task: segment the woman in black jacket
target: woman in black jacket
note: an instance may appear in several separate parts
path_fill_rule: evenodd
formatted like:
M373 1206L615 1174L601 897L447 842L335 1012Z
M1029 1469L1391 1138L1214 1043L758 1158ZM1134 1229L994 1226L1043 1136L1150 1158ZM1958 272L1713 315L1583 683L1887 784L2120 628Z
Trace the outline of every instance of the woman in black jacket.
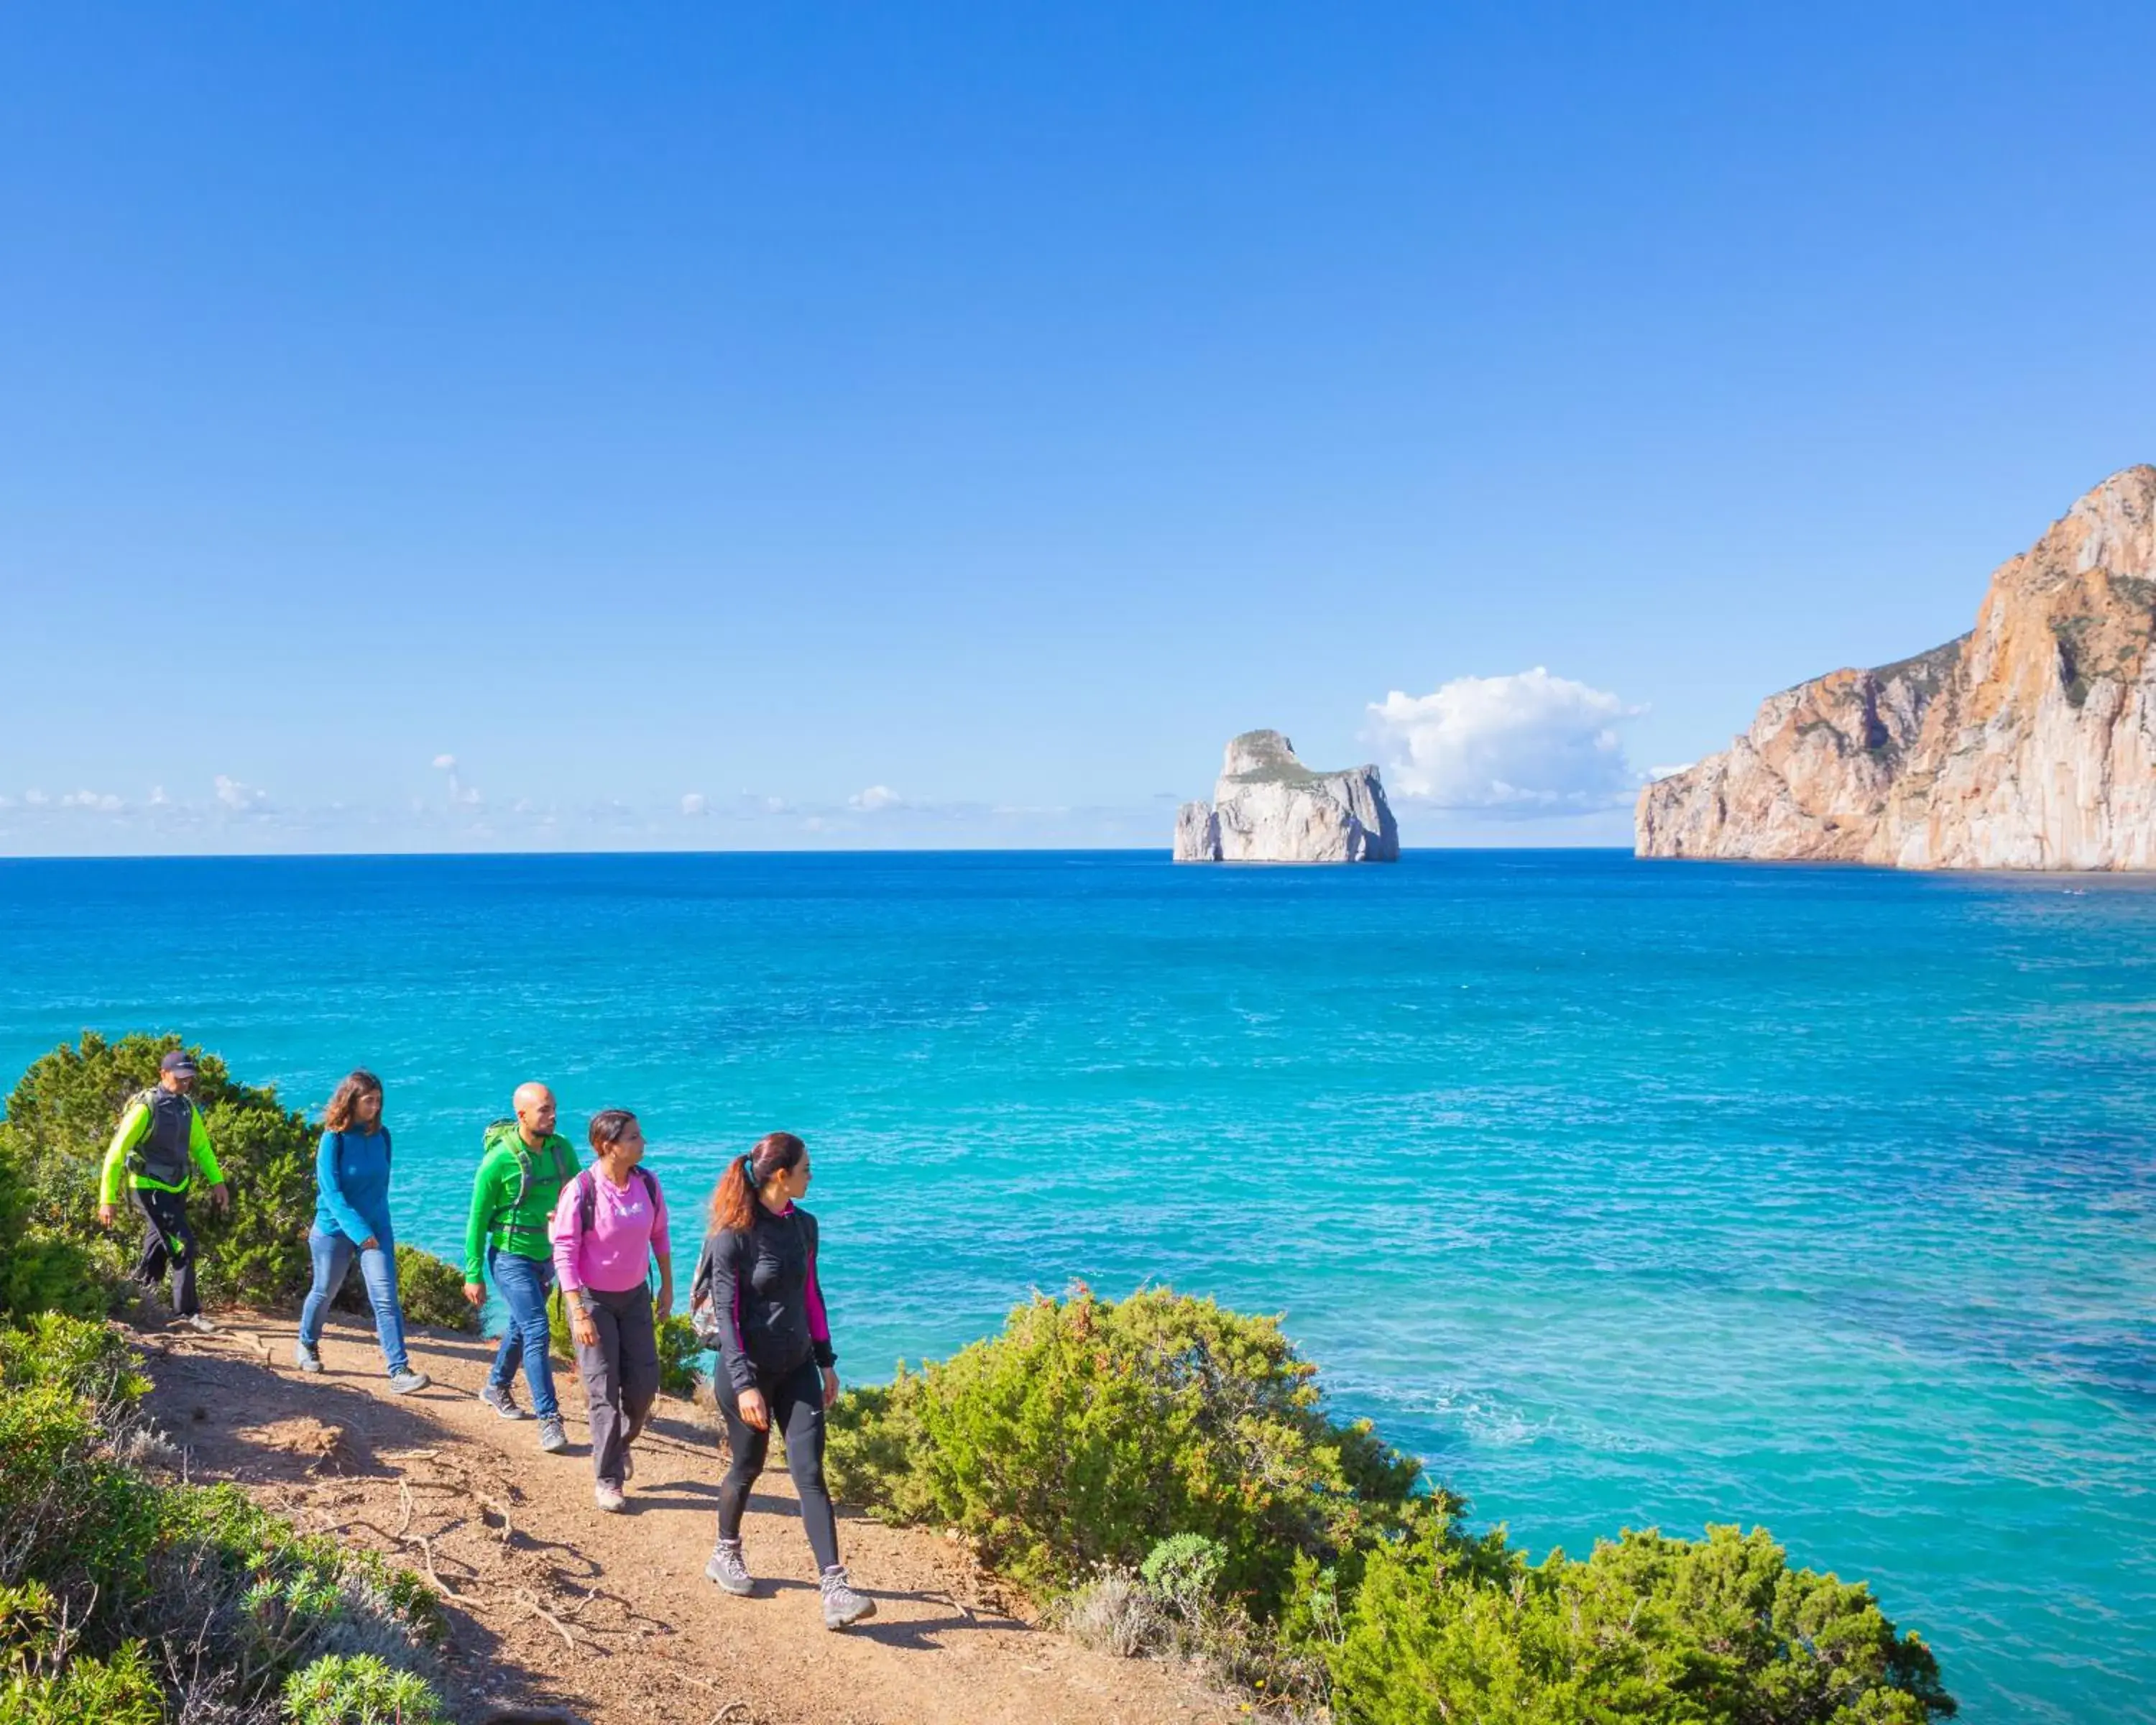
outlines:
M840 1389L817 1272L816 1219L794 1202L808 1189L811 1165L801 1138L774 1132L730 1165L713 1195L711 1224L691 1288L691 1306L701 1332L716 1336L720 1360L714 1388L728 1437L732 1461L719 1492L719 1537L706 1574L727 1593L747 1596L754 1586L743 1558L741 1529L752 1483L762 1470L774 1422L782 1433L807 1532L819 1567L824 1621L834 1630L875 1615L874 1601L853 1589L839 1557L834 1517L824 1476L826 1412Z

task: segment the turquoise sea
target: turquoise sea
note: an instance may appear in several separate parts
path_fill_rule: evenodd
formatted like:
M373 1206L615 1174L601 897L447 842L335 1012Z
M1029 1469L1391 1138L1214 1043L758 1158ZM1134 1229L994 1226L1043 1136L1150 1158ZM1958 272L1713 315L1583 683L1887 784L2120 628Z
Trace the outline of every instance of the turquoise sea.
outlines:
M1154 853L0 862L0 1083L80 1029L174 1029L312 1109L353 1064L382 1074L397 1138L401 1235L454 1256L480 1130L526 1077L553 1081L574 1130L599 1106L637 1108L681 1209L757 1133L783 1126L810 1139L841 1370L863 1379L983 1335L1026 1292L1081 1278L1112 1294L1151 1278L1285 1317L1343 1409L1365 1414L1536 1551L1634 1526L1764 1522L1802 1562L1872 1583L1890 1616L1926 1634L1977 1725L2156 1718L2156 881L1912 876L1849 870L1640 863L1616 853L1445 853L1359 870L1178 870Z

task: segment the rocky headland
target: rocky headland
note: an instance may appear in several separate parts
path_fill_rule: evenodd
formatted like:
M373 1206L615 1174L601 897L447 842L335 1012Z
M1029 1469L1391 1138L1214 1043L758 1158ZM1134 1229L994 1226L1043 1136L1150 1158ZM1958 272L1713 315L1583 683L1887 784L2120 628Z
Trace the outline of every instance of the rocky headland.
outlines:
M1375 765L1320 773L1301 762L1287 737L1275 730L1257 730L1241 734L1228 743L1214 802L1188 801L1178 811L1173 853L1177 862L1351 863L1399 860L1398 829Z
M1641 857L1835 860L1922 869L2135 870L2156 867L2156 465L2120 471L2082 497L2033 547L1994 571L1971 634L1878 670L1840 670L1771 696L1730 748L1643 788L1635 808L1635 850Z

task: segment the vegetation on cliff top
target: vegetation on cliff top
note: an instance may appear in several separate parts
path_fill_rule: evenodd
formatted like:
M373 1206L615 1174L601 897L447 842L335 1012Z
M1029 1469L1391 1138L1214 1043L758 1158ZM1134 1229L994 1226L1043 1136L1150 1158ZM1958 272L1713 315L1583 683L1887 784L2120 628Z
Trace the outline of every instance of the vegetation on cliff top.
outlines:
M430 1651L445 1627L438 1601L418 1576L323 1537L304 1535L232 1486L181 1484L159 1465L173 1453L138 1405L148 1386L131 1347L105 1323L50 1312L0 1333L0 1519L9 1536L0 1546L0 1720L9 1725L160 1725L167 1719L216 1719L228 1725L325 1725L440 1718ZM364 1705L372 1697L404 1703L403 1713Z
M1366 1423L1336 1421L1278 1323L1154 1287L1110 1303L1079 1287L1066 1299L1037 1298L1013 1311L1002 1333L880 1389L853 1391L834 1411L829 1463L838 1491L889 1520L954 1527L988 1563L1052 1596L1073 1633L1118 1651L1192 1655L1288 1712L1368 1725L1920 1725L1954 1711L1928 1649L1886 1620L1866 1589L1797 1568L1763 1531L1719 1527L1697 1543L1630 1532L1578 1561L1556 1552L1532 1565L1497 1532L1476 1536L1461 1525L1462 1501L1424 1485L1414 1462L1385 1446Z

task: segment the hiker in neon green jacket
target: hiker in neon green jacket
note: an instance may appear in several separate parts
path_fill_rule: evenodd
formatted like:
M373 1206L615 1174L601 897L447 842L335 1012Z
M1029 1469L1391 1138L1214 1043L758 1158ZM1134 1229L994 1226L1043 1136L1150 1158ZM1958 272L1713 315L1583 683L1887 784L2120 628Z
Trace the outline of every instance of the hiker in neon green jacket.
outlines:
M497 1122L487 1129L468 1219L465 1258L465 1297L475 1307L483 1306L489 1272L509 1309L510 1322L503 1334L493 1369L479 1398L505 1420L527 1417L513 1399L513 1381L521 1362L529 1384L542 1450L557 1454L567 1447L552 1374L547 1297L555 1276L548 1227L562 1187L580 1171L576 1152L555 1130L557 1102L546 1086L528 1082L515 1092L515 1121Z
M98 1217L100 1226L114 1222L123 1185L146 1226L134 1276L148 1290L154 1290L170 1270L173 1308L177 1317L201 1330L214 1327L201 1314L196 1284L197 1240L186 1214L187 1198L197 1173L210 1183L210 1201L219 1212L228 1207L229 1195L202 1115L190 1095L198 1073L194 1058L184 1050L174 1050L162 1057L158 1086L132 1097L106 1153L100 1173Z

